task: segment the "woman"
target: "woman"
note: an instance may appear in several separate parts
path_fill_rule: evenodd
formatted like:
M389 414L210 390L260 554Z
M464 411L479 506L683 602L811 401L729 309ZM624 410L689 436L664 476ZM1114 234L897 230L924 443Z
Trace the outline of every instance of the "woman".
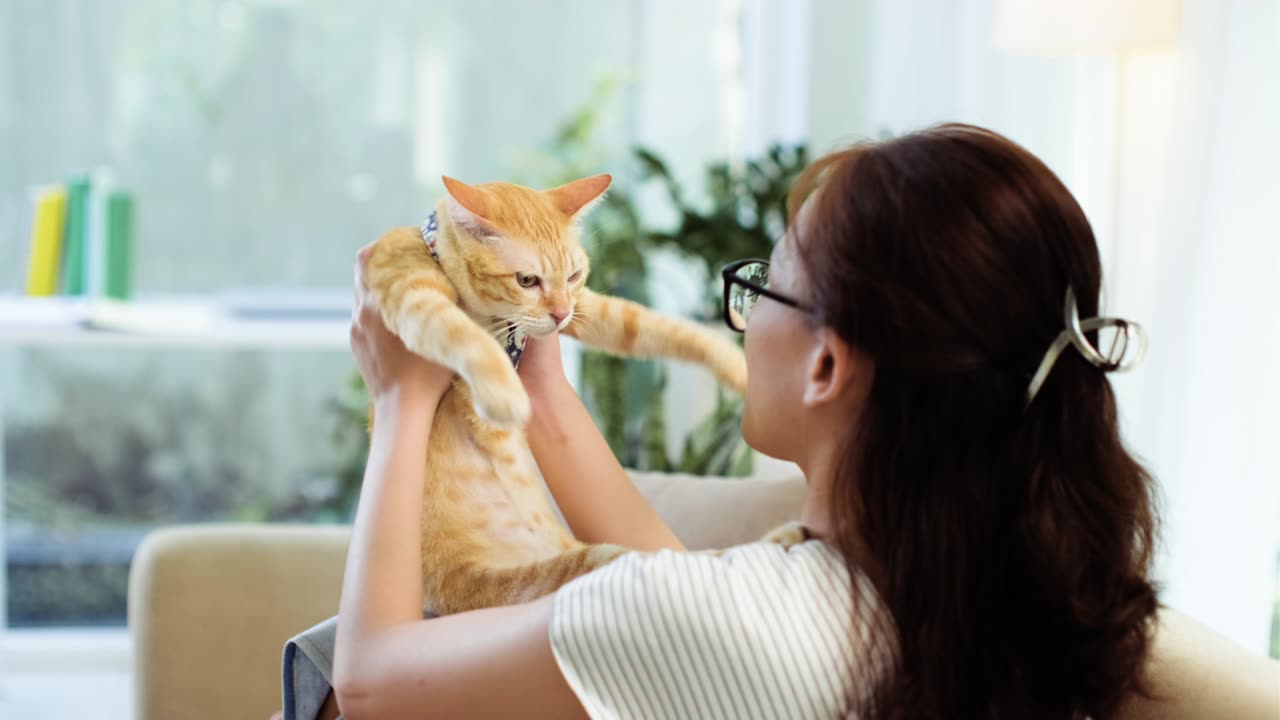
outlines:
M672 552L629 556L536 602L422 621L417 577L420 474L435 406L450 381L449 373L410 354L383 328L357 268L358 309L351 342L379 416L347 561L334 662L336 696L346 717L562 717L678 714L684 716L1113 717L1126 696L1140 689L1158 599L1148 575L1155 529L1151 478L1122 445L1108 372L1126 358L1100 354L1081 332L1096 329L1101 270L1095 239L1083 212L1057 177L1027 151L993 132L965 125L947 125L827 155L807 170L790 196L791 226L767 263L736 263L728 277L726 319L744 331L749 374L742 434L753 449L800 465L809 484L802 518L807 540L789 549L757 543L718 559ZM529 440L549 486L577 536L648 550L683 548L630 483L563 376L556 337L531 343L519 370L534 405ZM641 642L624 622L595 622L576 613L593 602L636 614L666 601L652 589L672 577L682 588L711 576L699 593L743 582L743 596L768 598L795 630L771 635L742 603L662 605L662 641L629 666L626 655L602 651ZM682 637L697 637L715 647L689 667L705 676L652 679L645 670L682 661ZM797 664L806 668L796 685L763 687ZM1133 325L1113 320L1121 340L1140 339ZM746 646L716 639L757 630Z

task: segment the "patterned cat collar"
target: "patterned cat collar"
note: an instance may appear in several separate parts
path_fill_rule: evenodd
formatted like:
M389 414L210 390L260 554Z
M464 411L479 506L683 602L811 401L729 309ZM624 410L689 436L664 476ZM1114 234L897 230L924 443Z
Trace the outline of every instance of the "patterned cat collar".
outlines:
M504 349L514 366L517 368L529 336L512 322L508 321L505 334ZM420 227L422 238L433 258L436 262L440 262L437 246L438 226L437 213L433 210Z

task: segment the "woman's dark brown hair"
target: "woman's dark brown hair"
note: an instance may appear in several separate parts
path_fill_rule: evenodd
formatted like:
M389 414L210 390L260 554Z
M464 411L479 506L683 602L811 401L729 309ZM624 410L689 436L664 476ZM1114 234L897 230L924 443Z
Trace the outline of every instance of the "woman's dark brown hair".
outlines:
M1108 718L1127 692L1139 690L1158 599L1148 575L1155 535L1152 479L1120 442L1114 396L1106 374L1070 349L1060 358L1029 408L1025 406L1027 385L1045 350L1063 329L1063 304L1068 285L1074 290L1081 318L1096 316L1102 272L1095 239L1084 213L1061 181L1031 153L993 131L953 123L827 155L805 171L790 196L792 224L807 197L805 224L794 229L817 320L875 359L876 371L862 423L851 429L833 491L832 510L837 544L850 564L860 539L880 565L879 588L897 627L898 669L878 693L880 716L914 718Z

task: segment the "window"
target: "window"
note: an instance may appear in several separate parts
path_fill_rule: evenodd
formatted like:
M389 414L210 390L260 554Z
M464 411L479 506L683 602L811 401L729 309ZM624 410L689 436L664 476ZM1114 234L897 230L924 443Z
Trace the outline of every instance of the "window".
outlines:
M706 159L727 154L724 43L733 41L740 3L451 0L435 2L387 1L372 9L352 3L275 0L118 1L0 4L0 144L0 292L21 291L27 252L28 196L33 186L65 180L79 170L104 168L137 198L133 286L139 298L193 297L224 306L276 299L338 295L320 306L343 318L354 250L395 225L417 224L440 191L442 173L475 182L537 176L527 150L544 144L568 112L588 99L601 76L620 79L597 138L603 166L625 168L630 145L661 147L676 173L695 185ZM141 536L155 525L176 522L243 520L331 521L340 518L335 500L351 477L353 438L338 406L353 369L341 338L327 348L113 343L83 336L68 343L0 342L0 410L9 625L16 627L123 624L127 564Z

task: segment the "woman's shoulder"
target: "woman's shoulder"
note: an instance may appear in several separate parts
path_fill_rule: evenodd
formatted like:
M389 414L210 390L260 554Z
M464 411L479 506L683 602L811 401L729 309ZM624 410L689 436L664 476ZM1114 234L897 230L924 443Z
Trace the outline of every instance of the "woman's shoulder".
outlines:
M876 625L884 615L884 608L865 573L855 566L850 568L836 548L820 540L810 539L786 545L767 539L715 551L629 553L559 589L553 621L604 634L626 634L650 636L656 628L684 634L732 627L739 635L757 634L758 644L779 646L807 642L817 636L838 637L866 636L868 629L856 625ZM833 654L845 649L831 646Z
M689 551L662 550L650 553L629 553L578 581L627 582L641 584L668 584L678 582L685 585L714 584L737 581L746 582L757 591L784 590L792 594L809 590L819 593L839 594L839 588L855 589L865 581L865 574L857 567L850 568L837 549L819 539L808 537L781 542L776 530L760 540L719 550ZM786 525L778 530L791 529Z
M878 630L872 621L881 613L868 584L856 567L851 572L835 549L821 541L812 539L788 545L763 540L714 552L679 552L631 553L566 585L557 594L550 627L552 646L566 676L584 700L604 692L603 685L644 683L644 678L619 679L607 660L611 652L625 653L632 661L617 660L629 668L646 659L665 668L685 668L697 678L711 670L720 674L702 682L734 686L729 695L749 687L762 694L811 698L816 708L837 708L858 690L849 686L857 667L865 667L873 658L877 643L867 642ZM673 682L666 671L654 687ZM772 707L770 697L759 697L760 707ZM682 692L697 695L702 689L687 686Z
M855 606L868 610L879 608L878 598L867 575L856 565L851 566L833 545L815 538L783 543L776 540L776 531L762 540L728 548L713 554L693 553L673 553L660 559L634 558L636 565L650 564L649 573L664 575L668 582L713 585L717 595L729 589L738 608L762 606L800 618L819 618L836 631L850 630Z
M874 600L874 593L865 574L857 566L850 568L836 548L817 538L799 538L795 541L780 542L775 531L760 540L719 550L689 551L663 550L647 553L637 552L627 553L608 565L575 580L567 586L608 586L614 589L641 592L654 592L679 586L685 589L706 586L723 591L742 591L755 594L778 593L797 598L816 597L831 599L867 594Z

